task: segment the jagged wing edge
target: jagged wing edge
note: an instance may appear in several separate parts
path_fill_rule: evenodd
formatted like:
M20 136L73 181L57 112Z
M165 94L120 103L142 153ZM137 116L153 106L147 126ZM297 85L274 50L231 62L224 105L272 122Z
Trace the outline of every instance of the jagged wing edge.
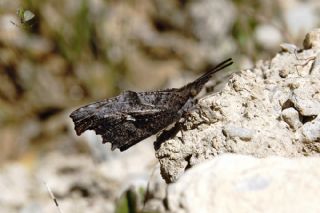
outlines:
M78 136L79 135L80 135L87 130L92 130L94 131L96 135L101 135L102 139L102 143L107 143L108 141L112 145L111 149L114 150L117 148L119 148L121 152L126 150L137 143L143 139L139 139L131 140L122 144L119 144L119 142L113 141L109 138L107 138L105 129L99 129L99 123L101 122L105 122L104 120L109 118L110 119L115 119L114 121L114 125L117 125L124 121L117 119L118 116L113 116L111 115L103 118L103 120L95 118L96 114L97 113L93 113L90 109L89 111L87 107L91 105L87 105L87 106L80 108L77 110L73 111L70 115L70 116L74 123L74 128ZM128 115L133 114L137 111L132 111ZM153 108L150 112L151 113L155 113L154 109ZM144 111L145 114L149 111ZM144 139L148 137L152 135L150 135L144 138ZM128 114L128 111L124 113ZM93 106L92 109L94 109Z

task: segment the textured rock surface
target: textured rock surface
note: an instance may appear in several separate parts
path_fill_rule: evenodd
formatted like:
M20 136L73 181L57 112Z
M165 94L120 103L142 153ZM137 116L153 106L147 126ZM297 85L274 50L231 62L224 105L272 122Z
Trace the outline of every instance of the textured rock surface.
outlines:
M168 182L175 182L185 170L203 161L214 157L222 153L235 153L248 154L258 157L265 157L271 155L277 155L289 157L319 154L320 146L319 128L320 112L320 69L319 60L320 50L317 43L320 36L317 36L318 30L310 32L304 42L308 49L300 50L293 45L282 45L284 51L279 53L270 61L259 62L255 68L241 71L232 75L228 83L221 92L205 97L199 101L199 110L193 112L182 126L181 130L173 138L162 143L160 148L155 151L160 163L162 176Z
M199 212L203 213L210 212L218 212L218 213L231 212L320 212L320 207L319 205L320 201L319 193L320 187L319 177L320 179L320 159L315 157L289 159L280 157L269 157L262 159L256 158L249 156L225 154L213 159L205 162L189 170L181 177L177 183L169 184L166 197L167 205L166 212Z
M117 202L121 194L128 188L145 188L151 172L156 162L153 155L152 147L140 146L141 151L129 152L122 156L114 156L114 158L99 164L95 164L90 156L82 155L64 155L58 152L53 152L42 158L41 163L27 167L29 166L17 163L8 164L0 169L0 188L2 193L0 193L0 212L27 212L25 213L41 212L52 213L59 212L49 194L46 185L48 186L57 199L62 212L71 212L75 210L80 213L91 212L101 213L110 212L115 212Z

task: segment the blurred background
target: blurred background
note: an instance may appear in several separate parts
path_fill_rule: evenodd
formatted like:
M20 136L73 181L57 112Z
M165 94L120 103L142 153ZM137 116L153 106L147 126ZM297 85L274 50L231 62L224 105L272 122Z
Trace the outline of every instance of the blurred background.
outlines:
M52 190L64 211L91 212L128 212L136 207L146 193L147 185L153 173L160 173L153 149L154 138L148 139L123 153L110 151L110 144L102 145L100 136L90 133L86 133L80 137L76 136L69 114L81 105L117 95L124 90L146 91L180 86L206 71L222 60L231 57L236 61L232 68L216 77L214 85L224 81L230 72L252 67L257 60L270 59L279 51L281 43L293 43L300 47L306 33L319 25L320 2L316 0L254 0L248 1L236 0L85 0L0 0L0 212L58 212L48 191ZM140 201L131 202L131 190L140 196Z

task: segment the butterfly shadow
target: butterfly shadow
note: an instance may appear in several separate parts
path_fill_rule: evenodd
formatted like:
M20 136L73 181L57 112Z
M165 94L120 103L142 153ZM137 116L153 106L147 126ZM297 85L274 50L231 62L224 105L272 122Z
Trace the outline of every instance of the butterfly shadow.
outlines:
M160 149L161 145L161 144L170 139L174 138L177 134L177 133L183 129L182 123L177 121L173 127L166 130L163 130L160 135L159 135L154 143L154 147L155 151L158 151Z

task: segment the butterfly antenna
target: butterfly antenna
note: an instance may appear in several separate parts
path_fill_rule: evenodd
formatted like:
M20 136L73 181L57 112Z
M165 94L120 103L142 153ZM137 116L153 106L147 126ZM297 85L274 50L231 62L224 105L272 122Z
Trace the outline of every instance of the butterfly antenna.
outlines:
M205 84L207 83L214 73L215 73L233 64L233 62L231 58L228 59L220 63L213 68L213 69L199 77L199 78L183 87L182 90L186 88L188 88L193 91L194 96L198 94L204 85Z
M230 58L222 62L217 65L211 70L200 77L196 80L194 81L198 81L202 82L203 80L207 80L204 83L210 79L214 73L215 73L233 64L232 58Z

